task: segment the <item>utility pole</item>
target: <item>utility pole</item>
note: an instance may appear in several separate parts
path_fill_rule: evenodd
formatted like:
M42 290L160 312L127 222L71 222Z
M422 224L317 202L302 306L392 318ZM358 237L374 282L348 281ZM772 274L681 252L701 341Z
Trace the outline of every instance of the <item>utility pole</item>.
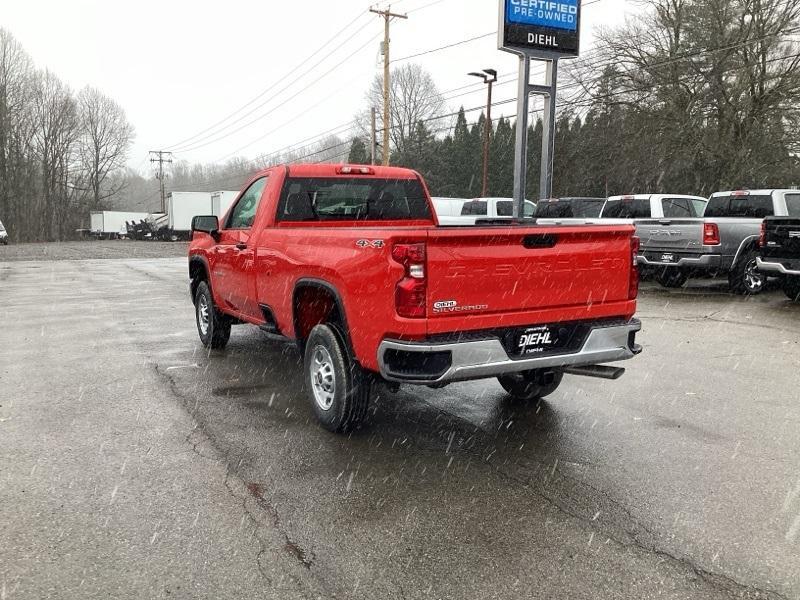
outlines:
M160 184L161 212L166 213L165 196L165 183L164 164L170 164L173 162L172 157L172 152L160 151L150 151L150 163L158 163L158 169L155 177L159 180Z
M482 192L481 196L485 198L488 194L489 151L490 149L490 134L492 130L491 108L492 106L492 86L497 80L497 71L493 69L485 69L481 72L473 72L468 75L475 76L483 79L488 88L488 93L485 124L484 129L483 152L483 169Z
M376 110L374 106L370 108L371 116L371 148L370 150L371 164L374 165L376 164L377 151L377 142L376 119Z
M384 32L383 53L384 61L383 94L384 109L383 114L383 159L382 163L385 167L389 165L390 152L389 147L389 139L391 123L390 108L390 22L392 18L408 19L407 15L391 13L391 4L387 9L382 11L375 8L369 8L370 12L374 13L384 18Z

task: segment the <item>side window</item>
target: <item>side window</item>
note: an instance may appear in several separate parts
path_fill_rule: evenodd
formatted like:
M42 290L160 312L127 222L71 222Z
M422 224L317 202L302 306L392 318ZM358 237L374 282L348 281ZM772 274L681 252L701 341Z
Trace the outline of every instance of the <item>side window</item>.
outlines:
M463 205L461 215L464 216L487 216L487 201L471 201L467 202Z
M496 208L497 216L502 217L509 217L513 215L513 202L509 201L498 201L496 204Z
M800 193L795 193L793 194L786 194L785 199L787 207L788 212L788 216L795 217L800 217ZM1 224L0 228L2 228Z
M226 229L248 229L252 227L265 185L267 181L267 177L262 177L253 182L242 195L234 207L231 211L226 225Z
M706 201L697 199L698 200L691 200L694 207L695 213L697 217L703 217L706 209L707 203Z
M536 211L536 205L531 202L526 201L524 204L523 213L524 211L523 218L532 218Z
M663 215L667 218L686 218L696 216L689 200L680 198L666 198L662 200Z

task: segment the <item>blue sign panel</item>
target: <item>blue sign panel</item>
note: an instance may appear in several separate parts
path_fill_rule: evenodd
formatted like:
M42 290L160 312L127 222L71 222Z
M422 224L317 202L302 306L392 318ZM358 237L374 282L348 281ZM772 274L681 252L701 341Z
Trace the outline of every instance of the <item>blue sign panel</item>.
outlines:
M549 28L576 32L578 27L578 0L506 0L506 20L508 24Z

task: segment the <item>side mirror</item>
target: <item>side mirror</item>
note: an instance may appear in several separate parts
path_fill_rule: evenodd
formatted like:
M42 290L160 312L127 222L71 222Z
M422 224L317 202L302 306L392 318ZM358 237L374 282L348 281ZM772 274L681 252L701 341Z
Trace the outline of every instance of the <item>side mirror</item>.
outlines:
M217 241L219 241L219 223L218 216L197 216L193 217L191 227L192 235L196 232L202 232L210 235Z

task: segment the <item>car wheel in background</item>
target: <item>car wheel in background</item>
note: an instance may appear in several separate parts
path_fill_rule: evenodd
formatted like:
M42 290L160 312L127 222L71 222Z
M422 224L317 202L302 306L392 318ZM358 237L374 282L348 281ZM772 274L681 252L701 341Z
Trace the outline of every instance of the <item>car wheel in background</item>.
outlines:
M783 281L783 289L788 298L794 301L800 301L800 277L785 277Z
M544 369L539 369L504 375L497 377L500 384L511 397L517 400L528 401L546 397L556 391L563 379L563 372Z
M731 291L738 294L749 295L756 295L763 291L767 281L767 276L763 273L759 272L757 268L757 254L755 250L751 249L742 255L732 269L729 275L729 284Z
M305 343L304 360L304 381L313 411L322 426L332 432L341 433L350 431L358 427L366 416L372 389L372 380L350 356L343 335L332 325L322 324L314 327Z
M685 285L689 278L689 273L681 269L671 267L667 267L657 273L656 279L663 287L672 288L679 288Z
M213 349L223 349L229 341L231 330L231 320L216 309L210 289L206 281L202 281L198 284L195 296L195 307L196 321L199 337L204 346Z

